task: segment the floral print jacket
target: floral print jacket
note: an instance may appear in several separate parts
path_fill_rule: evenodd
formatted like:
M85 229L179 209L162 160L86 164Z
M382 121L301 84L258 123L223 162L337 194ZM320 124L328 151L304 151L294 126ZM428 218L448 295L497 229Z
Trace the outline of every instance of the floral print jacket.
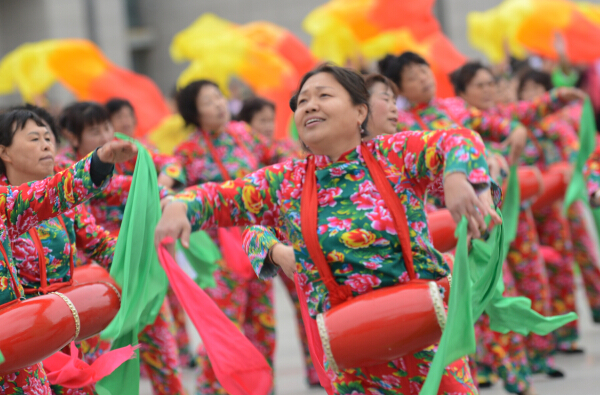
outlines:
M361 154L362 145L343 154L335 163L325 156L314 156L318 189L318 234L324 253L337 281L350 286L355 294L362 294L371 290L408 281L399 243L390 214L374 184ZM292 159L251 173L242 178L220 184L209 183L189 188L175 196L175 200L186 203L193 230L232 226L257 225L279 228L291 242L295 250L301 284L306 294L310 312L312 316L329 308L328 294L308 253L301 234L300 203L305 176L307 160ZM426 133L415 131L377 137L365 144L381 165L406 209L414 257L415 271L420 278L435 279L445 276L449 269L441 254L434 249L428 231L423 198L428 187L447 173L462 172L477 190L486 190L490 184L483 143L478 133L465 129L450 129ZM264 269L257 265L259 273Z
M4 250L0 260L0 305L16 299L16 286L24 295L22 286L18 281L17 271L14 261L12 243L29 230L37 226L42 222L55 217L74 208L104 189L108 183L108 177L100 187L94 185L89 172L92 153L65 170L45 179L19 186L0 186L0 242ZM13 282L13 275L17 282Z
M56 217L43 222L35 228L42 246L47 265L46 270L48 284L59 282L67 282L71 279L70 262L72 256L76 267L81 265L77 257L78 248L89 258L108 269L112 260L116 243L116 239L101 227L97 225L95 219L87 210L84 205L80 205L61 214L62 222ZM17 267L21 283L26 288L38 289L40 286L39 255L31 235L32 229L13 240L13 258ZM8 180L4 174L0 179L0 185L9 186ZM63 222L67 229L62 227Z

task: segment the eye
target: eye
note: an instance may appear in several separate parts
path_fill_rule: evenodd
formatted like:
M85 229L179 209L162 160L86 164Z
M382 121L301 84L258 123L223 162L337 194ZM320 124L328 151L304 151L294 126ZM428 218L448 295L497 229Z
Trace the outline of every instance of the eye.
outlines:
M326 93L321 93L320 97L330 97L330 95Z
M306 99L300 99L298 102L298 104L302 104L306 102Z

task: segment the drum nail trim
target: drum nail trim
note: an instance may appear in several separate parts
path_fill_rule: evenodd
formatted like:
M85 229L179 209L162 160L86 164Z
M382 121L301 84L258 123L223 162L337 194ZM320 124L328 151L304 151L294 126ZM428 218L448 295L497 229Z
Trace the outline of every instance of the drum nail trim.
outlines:
M100 282L106 285L112 289L116 294L118 297L120 305L121 303L121 294L118 289L113 284L106 282Z
M437 320L439 325L442 332L444 331L447 320L447 315L446 311L444 307L443 299L441 295L438 287L436 283L432 281L428 282L429 290Z
M450 290L451 289L452 281L452 274L450 273L449 272L447 276L448 280L448 284Z
M330 341L325 323L325 319L323 313L317 315L316 320L321 340L326 357L332 370L339 373L339 369L332 352L330 344Z
M79 335L81 326L80 322L80 318L76 309L74 305L70 299L65 295L59 292L52 292L49 294L54 294L60 297L67 305L71 311L75 322L75 329L76 327L74 339L76 339Z

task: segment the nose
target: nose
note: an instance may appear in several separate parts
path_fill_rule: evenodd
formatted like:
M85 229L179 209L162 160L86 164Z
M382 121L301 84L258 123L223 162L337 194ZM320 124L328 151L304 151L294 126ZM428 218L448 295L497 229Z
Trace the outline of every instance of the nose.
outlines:
M318 110L318 105L317 101L311 98L307 99L305 100L307 100L304 106L305 107L304 109L306 113L309 113L314 112Z

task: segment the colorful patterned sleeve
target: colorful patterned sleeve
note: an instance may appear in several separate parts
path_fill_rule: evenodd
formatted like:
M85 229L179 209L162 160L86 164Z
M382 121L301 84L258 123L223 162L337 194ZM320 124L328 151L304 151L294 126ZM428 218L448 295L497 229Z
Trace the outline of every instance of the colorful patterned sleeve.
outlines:
M182 167L183 175L186 182L185 186L195 185L203 181L201 175L204 173L206 152L198 145L189 139L178 146L175 150L174 156L177 158Z
M111 177L106 178L101 186L94 185L89 172L93 153L91 153L83 159L65 170L45 179L18 186L8 186L0 187L0 214L7 227L9 238L14 239L42 221L52 218L84 202L106 187Z
M587 186L588 194L591 196L600 189L600 147L598 144L595 150L592 154L588 160L584 169L584 174L587 180ZM591 205L595 206L593 201L591 201Z
M83 204L75 208L74 213L74 224L76 240L75 241L77 249L81 251L88 257L107 269L109 269L113 259L117 238L110 236L109 232L96 223L95 219L87 210Z
M532 101L520 101L499 106L499 108L505 116L518 120L526 126L528 127L539 121L546 116L561 109L569 103L560 99L557 89L553 89Z
M244 250L247 254L258 277L263 280L271 278L277 275L279 268L267 259L269 250L278 243L283 242L287 240L283 234L275 228L269 228L261 226L252 226L245 229L243 236L243 246Z
M561 118L556 114L552 114L543 118L539 125L539 127L547 138L553 141L562 154L562 159L574 163L574 162L579 151L579 140L578 135L570 123L566 120Z
M149 150L150 154L158 172L165 174L174 180L182 184L182 185L186 185L185 174L181 165L176 157L156 152Z
M438 178L456 172L464 173L471 184L479 191L484 190L490 187L489 171L484 154L485 148L480 136L476 132L461 128L427 132L409 132L379 137L382 152L388 153L388 160L398 168L403 169L408 179L419 187L423 191Z
M521 123L517 121L500 115L483 112L473 107L470 107L468 119L464 124L465 127L470 128L479 132L482 138L489 141L500 142L507 138L517 127L521 126Z
M295 188L291 183L284 182L284 173L294 171L292 159L259 170L241 178L220 184L216 183L206 183L188 188L174 196L174 201L185 203L193 231L222 227L259 225L275 227L280 226L279 220L280 216L278 195L280 186L284 188Z

